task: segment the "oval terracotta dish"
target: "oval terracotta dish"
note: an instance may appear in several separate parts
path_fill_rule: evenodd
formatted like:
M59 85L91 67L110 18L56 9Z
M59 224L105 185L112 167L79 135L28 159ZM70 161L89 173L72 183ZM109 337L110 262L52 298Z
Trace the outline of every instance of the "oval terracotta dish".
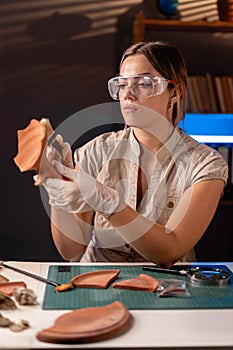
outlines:
M14 159L15 164L16 164L22 173L29 170L34 170L38 171L41 157L44 148L47 141L47 134L45 126L36 119L32 119L29 124L25 129L19 130L17 131L18 139L18 152Z
M37 339L44 342L65 344L86 343L100 341L114 337L124 333L130 328L132 319L131 315L125 305L118 301L112 303L101 307L96 307L84 308L72 311L61 316L56 319L53 326L49 328L41 330L37 335Z
M70 282L72 283L74 287L79 288L107 288L111 282L117 278L120 272L120 270L98 270L94 271L81 274L73 278L72 278Z

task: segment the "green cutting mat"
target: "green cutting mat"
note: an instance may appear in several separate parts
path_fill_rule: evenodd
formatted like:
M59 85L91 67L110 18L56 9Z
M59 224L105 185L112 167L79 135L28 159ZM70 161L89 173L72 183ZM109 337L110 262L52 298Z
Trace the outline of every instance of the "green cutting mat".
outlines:
M158 297L156 293L117 289L110 286L106 289L75 288L65 292L55 294L53 286L47 284L42 308L46 310L69 310L87 307L103 306L117 300L121 302L130 309L143 309L147 310L160 309L226 309L233 308L233 282L225 286L194 286L187 282L187 288L192 296L188 297ZM120 273L116 281L137 277L142 272L158 279L169 278L185 280L185 277L154 272L143 270L142 267L137 265L133 266L125 265L127 266L80 266L76 265L74 266L66 265L58 266L54 265L49 267L48 278L59 283L68 283L70 279L80 274L87 272L106 269L120 269ZM218 267L223 269L223 266L215 266L211 265L211 267ZM225 266L224 269L230 272Z

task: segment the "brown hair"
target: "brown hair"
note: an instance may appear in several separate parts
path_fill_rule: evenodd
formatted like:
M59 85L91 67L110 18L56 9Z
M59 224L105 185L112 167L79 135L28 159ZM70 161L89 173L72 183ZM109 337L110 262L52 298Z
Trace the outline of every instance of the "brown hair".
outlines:
M179 121L184 118L186 107L187 70L185 62L182 54L178 48L174 45L168 42L162 41L153 41L149 42L140 42L133 45L126 49L123 54L120 63L120 68L124 61L127 57L139 54L143 54L152 65L161 75L163 77L167 79L171 79L174 83L168 85L169 88L174 89L177 97L177 103L174 104L173 111L173 124L177 125Z

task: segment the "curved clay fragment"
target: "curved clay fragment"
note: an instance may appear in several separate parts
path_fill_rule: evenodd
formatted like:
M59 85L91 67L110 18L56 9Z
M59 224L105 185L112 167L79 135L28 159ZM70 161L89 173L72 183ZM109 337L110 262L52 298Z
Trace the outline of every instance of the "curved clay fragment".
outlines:
M15 288L20 287L26 288L27 287L25 283L26 282L21 281L17 281L15 282L11 282L1 283L0 286L0 293L5 295L8 296L12 296Z
M130 314L126 306L118 301L113 302L113 303L100 307L83 308L64 314L56 319L53 326L49 328L41 330L37 335L37 339L44 342L65 344L88 343L112 338L125 332L129 329L132 319Z
M17 165L21 172L30 170L34 170L38 171L41 157L47 140L47 134L45 126L36 119L32 119L29 124L25 129L19 130L17 131L18 139L18 152L14 159L15 164Z
M158 288L159 282L158 280L148 275L144 274L140 274L137 278L134 278L120 281L113 284L113 288L127 289L132 290L138 290L142 291L153 292Z
M51 164L46 154L46 146L49 138L54 132L52 127L48 118L43 118L39 121L33 118L25 129L19 130L17 131L18 137L18 152L14 159L15 164L17 165L21 172L32 170L36 171L38 175L35 181L35 186L40 185L43 180L47 177L51 177L56 178L60 176ZM63 139L61 135L55 135L51 141L50 145L54 146L57 151L54 160L62 160L63 158L62 151ZM62 177L65 181L69 179Z
M96 270L96 271L84 273L72 278L70 282L72 283L74 287L79 288L107 288L111 282L115 280L118 276L120 272L120 270Z

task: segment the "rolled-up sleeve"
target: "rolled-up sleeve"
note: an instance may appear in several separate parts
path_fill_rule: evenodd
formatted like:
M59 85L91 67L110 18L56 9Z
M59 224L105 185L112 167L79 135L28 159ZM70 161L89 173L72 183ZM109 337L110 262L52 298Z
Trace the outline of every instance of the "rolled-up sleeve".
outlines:
M219 179L223 180L226 185L228 177L228 165L225 160L221 155L221 154L214 149L205 145L200 145L194 149L191 156L192 176L192 184L205 180L215 179Z

